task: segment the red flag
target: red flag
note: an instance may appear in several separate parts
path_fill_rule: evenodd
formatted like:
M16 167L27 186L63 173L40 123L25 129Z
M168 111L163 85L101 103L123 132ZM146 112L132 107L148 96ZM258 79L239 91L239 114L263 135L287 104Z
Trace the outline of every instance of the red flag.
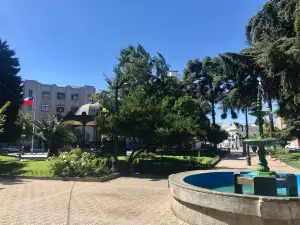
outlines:
M23 103L22 106L32 106L34 102L34 97L28 97L30 98L25 98Z

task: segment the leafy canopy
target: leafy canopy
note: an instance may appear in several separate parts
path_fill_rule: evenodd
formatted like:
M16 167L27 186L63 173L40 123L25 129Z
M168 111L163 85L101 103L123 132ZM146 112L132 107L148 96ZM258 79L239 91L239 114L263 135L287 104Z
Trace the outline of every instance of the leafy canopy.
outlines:
M7 108L8 107L10 103L8 101L5 105L0 108L0 133L4 132L3 131L3 126L5 122L5 119L6 115L4 113Z
M10 105L4 113L6 115L5 122L3 128L6 131L0 134L0 142L13 142L17 140L20 136L20 130L15 122L16 122L19 111L23 98L23 89L21 77L17 75L20 70L19 60L15 56L15 51L11 50L8 45L6 41L3 41L0 37L0 100L0 105L2 106L9 102L10 102Z

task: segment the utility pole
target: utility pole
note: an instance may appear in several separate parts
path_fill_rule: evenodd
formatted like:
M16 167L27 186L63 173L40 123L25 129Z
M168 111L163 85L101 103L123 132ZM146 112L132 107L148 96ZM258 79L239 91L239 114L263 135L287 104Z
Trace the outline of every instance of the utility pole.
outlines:
M34 141L35 126L36 114L36 100L33 96L34 105L33 110L33 122L34 120L32 130L33 134L32 132L31 148L31 152L33 155Z

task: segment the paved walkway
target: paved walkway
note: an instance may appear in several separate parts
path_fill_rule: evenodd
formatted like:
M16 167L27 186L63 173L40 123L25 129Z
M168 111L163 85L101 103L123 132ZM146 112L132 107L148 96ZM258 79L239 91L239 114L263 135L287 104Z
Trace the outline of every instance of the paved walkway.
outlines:
M258 162L258 156L251 156L251 166L248 166L246 161L246 157L241 157L241 151L232 151L232 155L228 157L223 159L215 168L216 169L229 169L239 171L251 171L256 170ZM300 173L300 171L299 170L293 169L282 164L281 164L273 159L268 158L268 163L270 170L275 171L281 173Z
M168 192L167 183L167 178L150 177L146 178L136 176L134 177L123 177L105 183L87 182L74 182L52 181L30 180L0 180L0 224L14 225L18 224L22 225L61 224L76 224L80 225L89 224L118 225L156 225L160 224L169 225L186 225L173 215L170 206L171 197ZM225 159L217 165L216 169L254 170L257 163L257 157L253 157L253 166L248 167L244 158L230 157ZM296 172L276 162L269 160L271 169L283 172Z
M105 183L91 182L73 182L32 180L10 181L0 180L0 198L1 202L0 211L0 224L14 225L17 224L32 224L36 225L47 224L76 224L80 225L89 224L122 225L150 225L160 224L173 225L177 224L182 225L186 224L177 219L173 214L170 207L171 198L168 192L167 183L167 179L153 178L127 177L123 177Z

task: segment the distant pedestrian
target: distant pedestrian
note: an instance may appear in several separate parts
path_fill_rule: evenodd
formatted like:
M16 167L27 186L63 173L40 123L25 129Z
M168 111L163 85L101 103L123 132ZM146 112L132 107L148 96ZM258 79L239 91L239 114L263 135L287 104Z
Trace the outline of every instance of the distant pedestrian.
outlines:
M21 154L19 153L17 157L16 156L17 161L21 161Z
M253 150L254 155L257 155L256 151L257 153L257 147L252 147L252 152Z

